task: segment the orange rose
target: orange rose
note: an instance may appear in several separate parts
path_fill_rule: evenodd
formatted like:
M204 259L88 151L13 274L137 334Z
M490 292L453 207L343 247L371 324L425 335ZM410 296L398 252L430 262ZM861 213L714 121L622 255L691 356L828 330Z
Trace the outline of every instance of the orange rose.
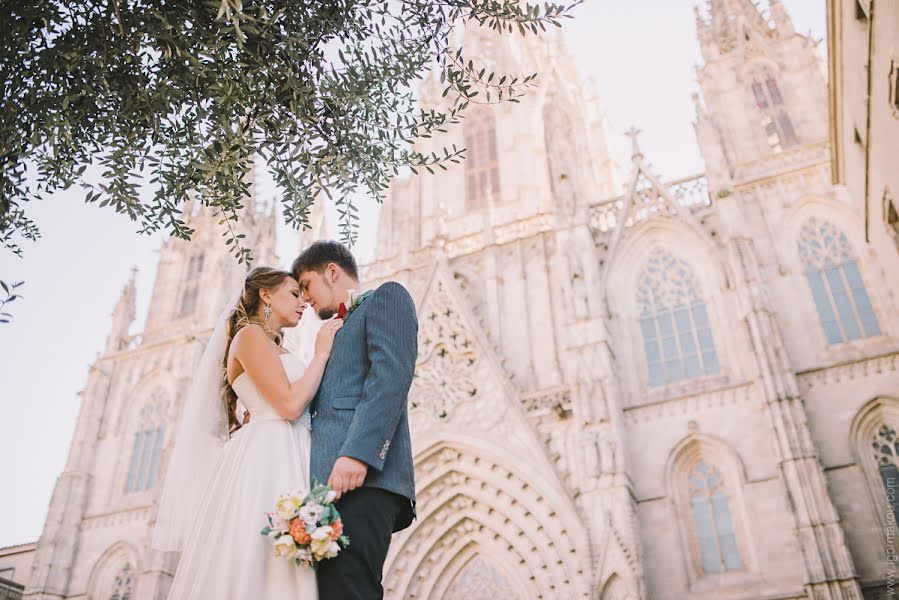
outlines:
M308 544L311 540L311 535L306 532L305 522L298 518L293 518L289 524L289 533L291 536L298 544L303 545Z
M332 532L330 537L334 542L339 538L343 531L343 527L342 520L339 519L331 524Z

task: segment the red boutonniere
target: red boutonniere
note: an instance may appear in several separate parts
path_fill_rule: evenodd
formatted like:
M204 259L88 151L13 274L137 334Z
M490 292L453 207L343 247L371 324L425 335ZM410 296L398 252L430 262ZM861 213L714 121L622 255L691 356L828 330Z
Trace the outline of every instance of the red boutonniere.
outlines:
M344 303L341 303L337 316L345 320L370 296L372 292L371 290L363 292L356 290L351 290L349 300L350 304L348 308Z

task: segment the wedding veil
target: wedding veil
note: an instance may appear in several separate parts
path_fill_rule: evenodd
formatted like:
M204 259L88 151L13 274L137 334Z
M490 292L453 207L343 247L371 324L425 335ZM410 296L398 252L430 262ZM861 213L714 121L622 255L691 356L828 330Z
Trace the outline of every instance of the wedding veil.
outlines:
M195 373L195 378L186 398L180 424L166 474L151 545L155 549L166 551L181 551L192 524L196 519L204 493L221 451L229 437L228 418L221 399L224 360L227 350L227 320L239 297L237 293L218 319Z

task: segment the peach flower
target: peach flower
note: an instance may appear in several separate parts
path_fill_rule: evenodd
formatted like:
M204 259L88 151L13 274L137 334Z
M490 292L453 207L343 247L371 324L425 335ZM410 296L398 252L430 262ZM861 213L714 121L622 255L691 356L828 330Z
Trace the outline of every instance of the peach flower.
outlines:
M342 520L338 519L331 524L332 531L331 534L331 540L336 541L341 535L343 531L343 527Z
M312 540L311 535L306 532L306 524L301 518L293 518L290 522L289 531L290 535L297 543L302 545L307 544Z

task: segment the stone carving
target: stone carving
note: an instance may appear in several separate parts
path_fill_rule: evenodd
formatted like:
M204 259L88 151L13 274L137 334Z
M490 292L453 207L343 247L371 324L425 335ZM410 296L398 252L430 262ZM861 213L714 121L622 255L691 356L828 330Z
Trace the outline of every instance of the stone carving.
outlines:
M478 556L469 561L452 582L444 596L445 600L463 599L468 600L496 600L501 599L516 600L520 598L505 576L485 559Z

